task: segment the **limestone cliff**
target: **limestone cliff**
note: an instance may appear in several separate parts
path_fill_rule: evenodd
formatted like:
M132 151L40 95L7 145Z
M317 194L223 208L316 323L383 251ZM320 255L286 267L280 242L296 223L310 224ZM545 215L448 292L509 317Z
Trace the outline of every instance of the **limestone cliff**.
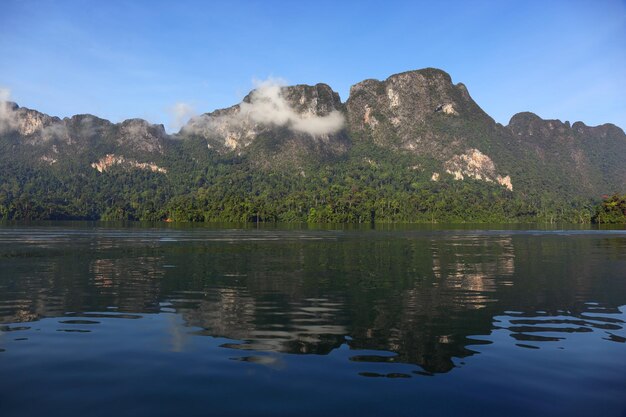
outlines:
M492 147L487 145L498 129L495 122L473 101L466 87L461 83L453 84L450 75L440 70L430 68L392 75L384 81L366 80L353 86L346 105L348 122L352 135L359 140L370 141L381 147L398 152L405 152L418 157L426 157L438 161L441 173L448 173L458 180L469 178L498 183L497 177L508 178L505 187L511 189L510 177L496 173L498 164L490 153ZM440 173L435 171L433 179L439 180Z
M204 114L191 120L180 132L181 136L198 136L206 139L208 147L220 153L234 152L240 155L251 150L260 153L265 163L269 159L273 163L296 162L303 157L316 157L316 155L339 155L347 151L349 143L344 128L343 106L337 93L325 84L318 84L314 86L300 85L285 87L270 85L261 86L246 96L241 103L231 107Z

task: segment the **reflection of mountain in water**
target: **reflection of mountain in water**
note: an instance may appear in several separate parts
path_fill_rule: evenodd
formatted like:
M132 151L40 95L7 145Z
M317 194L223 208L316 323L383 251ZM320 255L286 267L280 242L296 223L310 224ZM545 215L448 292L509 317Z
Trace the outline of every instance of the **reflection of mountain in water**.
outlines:
M33 321L46 317L58 317L70 312L117 310L128 312L159 312L158 305L161 282L165 274L160 257L146 253L124 252L110 250L105 253L86 253L83 248L77 246L68 251L47 256L47 251L40 248L34 248L29 252L10 253L2 260L3 272L0 276L0 321L5 323ZM0 256L5 255L1 250L5 248L0 245Z
M386 297L376 300L377 309L373 322L365 328L355 329L353 346L362 349L378 349L396 352L398 356L387 360L415 363L432 372L444 372L453 368L452 357L463 357L473 353L465 347L469 343L468 336L489 333L491 326L491 310L481 311L496 300L496 281L509 283L514 270L514 254L511 238L497 239L480 239L471 237L446 240L432 240L429 244L430 270L422 269L415 271L418 277L406 288L396 290L393 297ZM415 254L422 249L415 247Z
M283 303L259 300L255 301L234 291L217 290L218 294L198 302L196 308L179 310L189 325L204 328L196 334L219 336L245 341L241 343L229 343L227 347L246 350L257 350L296 353L326 354L343 343L347 328L335 321L340 317L339 309L340 305L324 299L307 299L297 302L289 303L289 310L285 312Z
M2 261L8 273L0 278L0 320L5 323L30 321L47 316L62 316L68 312L104 311L112 307L121 312L177 312L195 334L233 339L226 347L245 351L240 359L249 360L251 351L326 354L345 343L355 350L384 351L395 354L354 354L353 361L412 363L432 372L446 372L454 367L453 359L474 354L469 345L481 343L472 336L488 335L496 328L506 328L521 347L538 347L540 343L557 342L572 333L598 331L609 341L623 342L615 332L624 326L619 319L597 315L619 312L616 307L626 304L624 279L626 244L622 237L470 233L410 233L390 235L377 232L329 235L319 240L264 239L197 241L128 248L114 244L90 246L91 250L75 247L51 255L42 247L23 252L29 256L5 256Z

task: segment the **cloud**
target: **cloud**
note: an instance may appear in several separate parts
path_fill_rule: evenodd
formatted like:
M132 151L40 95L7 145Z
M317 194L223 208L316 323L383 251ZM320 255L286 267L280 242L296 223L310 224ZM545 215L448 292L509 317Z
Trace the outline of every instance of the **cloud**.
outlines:
M335 133L342 129L345 122L344 116L341 112L334 110L326 116L300 117L292 120L291 128L296 131L307 133L313 136L325 135L328 134Z
M5 102L10 101L10 98L11 94L9 89L8 88L0 87L0 102Z
M343 128L345 122L343 114L335 109L325 116L316 115L314 107L301 112L296 111L284 97L284 82L275 78L260 82L256 82L256 89L251 93L249 102L241 102L237 111L215 116L204 115L192 118L190 122L184 129L193 133L214 133L222 136L228 131L244 128L248 129L256 124L286 127L295 132L308 134L315 137L336 133Z
M129 119L122 122L120 129L125 136L131 138L141 138L150 136L148 129L150 124L142 119Z
M11 94L9 89L0 87L0 133L4 133L8 131L17 130L20 134L29 135L36 133L40 134L39 138L44 141L47 141L55 138L59 138L69 140L69 134L65 125L60 122L51 123L46 121L47 117L37 112L31 112L35 114L30 120L24 121L24 110L16 110L15 104L11 100Z
M0 87L0 133L8 130L17 129L17 120L15 116L15 111L13 105L10 100L11 96L10 90L4 87Z
M183 102L179 102L168 108L168 112L170 116L170 120L169 127L170 131L177 131L181 129L190 119L196 115L196 112L193 106L187 103Z
M66 126L60 122L58 123L51 124L42 128L41 133L41 137L44 141L48 141L55 138L60 139L69 140L69 133Z

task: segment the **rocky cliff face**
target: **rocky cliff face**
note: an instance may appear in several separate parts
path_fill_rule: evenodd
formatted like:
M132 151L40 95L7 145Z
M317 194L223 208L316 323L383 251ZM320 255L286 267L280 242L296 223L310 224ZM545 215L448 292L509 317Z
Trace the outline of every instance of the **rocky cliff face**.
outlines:
M138 152L158 153L161 154L164 152L164 143L168 137L162 124L154 125L142 119L130 119L122 122L118 127L116 137L116 143L120 146L127 146Z
M300 85L285 87L274 85L263 85L246 96L240 104L193 118L180 132L180 136L199 136L207 141L208 147L220 153L235 152L240 155L250 149L263 154L265 159L269 158L275 163L284 160L296 161L302 157L328 154L335 155L344 153L348 148L349 143L344 128L343 107L337 93L325 84L318 84L314 86Z
M356 140L371 141L381 147L421 157L431 158L439 162L440 167L431 178L438 180L442 174L448 174L459 180L470 178L502 184L511 190L511 178L505 173L499 174L499 165L489 153L492 149L488 145L498 133L496 123L474 102L463 84L453 84L449 75L441 70L429 68L424 70L412 71L393 75L383 81L367 80L352 86L346 106L349 129Z
M626 136L620 128L612 124L590 127L581 122L572 124L558 120L545 120L530 112L524 112L513 115L507 127L514 137L518 139L527 153L533 156L543 171L545 176L561 176L569 182L571 187L587 195L597 196L610 192L615 186L622 187L626 186L626 163L623 159L626 154Z
M117 125L89 114L77 115L63 119L49 116L38 111L20 107L13 103L5 103L0 114L0 137L10 138L14 152L21 153L25 152L33 155L32 160L48 165L66 165L70 164L88 165L88 161L94 161L114 153L119 154L123 161L125 155L141 158L164 154L169 139L162 125L153 125L141 119L130 119ZM131 159L137 163L116 164L133 168L142 168L142 162Z
M86 143L94 141L105 141L110 139L120 147L129 147L141 152L163 152L163 142L169 138L162 125L153 125L142 119L131 119L115 125L107 120L88 114L78 115L63 119L52 117L34 110L20 107L13 103L7 103L2 114L2 126L4 134L16 134L23 139L23 142L32 145L42 145L49 141L62 142L68 145Z
M31 109L20 107L15 103L9 102L0 104L1 109L0 114L0 133L8 134L15 133L23 138L24 142L33 145L41 144L49 141L52 139L58 139L70 142L71 140L68 136L67 131L58 117L52 117Z
M474 103L463 84L453 84L449 75L443 71L431 68L392 75L384 81L366 80L353 86L350 91L350 96L346 105L349 125L351 130L359 135L371 137L378 145L414 151L418 153L433 153L444 150L438 145L437 132L433 123L454 123L454 119L466 119L478 116L490 120L486 114Z
M134 168L154 172L163 173L167 173L167 169L160 167L153 163L142 163L132 159L127 159L122 156L117 156L113 154L108 154L96 162L92 163L91 167L101 173L106 171L115 166L120 166L128 168Z
M444 163L444 168L447 173L454 176L455 180L463 180L466 178L471 178L484 181L497 183L511 191L513 191L510 175L503 177L497 173L495 165L491 158L481 152L477 149L471 149L467 152L459 155L455 155ZM435 177L439 178L439 174Z

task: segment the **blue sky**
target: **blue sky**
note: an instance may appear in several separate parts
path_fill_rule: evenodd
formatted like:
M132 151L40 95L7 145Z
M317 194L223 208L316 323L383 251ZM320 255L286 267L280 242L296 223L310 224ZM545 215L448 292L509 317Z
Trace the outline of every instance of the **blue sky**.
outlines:
M289 84L326 82L346 100L351 85L367 78L383 79L394 73L427 67L438 67L450 73L454 82L464 82L476 102L500 123L507 124L513 113L531 110L542 117L596 124L612 122L626 129L626 1L597 0L581 1L409 1L405 2L331 1L93 1L25 1L0 0L0 87L11 90L11 99L24 106L62 117L86 112L115 121L138 116L174 128L171 110L177 103L185 103L201 113L237 103L253 86L253 81L270 77L285 79Z

